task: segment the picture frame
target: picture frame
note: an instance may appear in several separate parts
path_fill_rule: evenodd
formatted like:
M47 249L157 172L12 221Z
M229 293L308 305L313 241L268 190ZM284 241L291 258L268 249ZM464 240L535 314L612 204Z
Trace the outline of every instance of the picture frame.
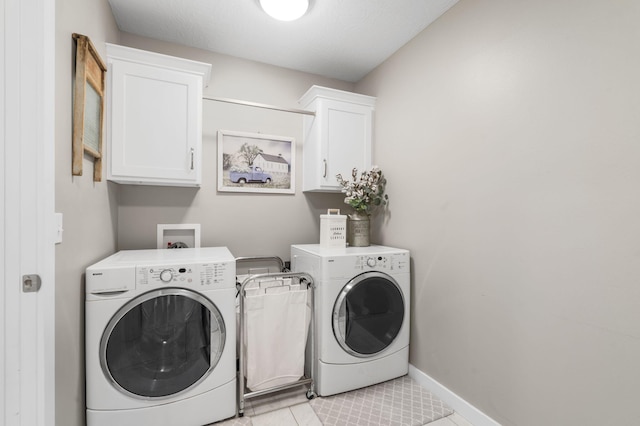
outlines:
M83 172L83 158L86 153L94 159L94 167L93 180L99 183L102 179L103 137L104 114L105 80L106 66L88 37L74 32L72 36L76 43L76 53L73 104L72 176L81 176Z
M295 139L291 137L232 131L220 130L218 134L218 160L217 169L218 191L227 192L263 193L284 194L295 194Z

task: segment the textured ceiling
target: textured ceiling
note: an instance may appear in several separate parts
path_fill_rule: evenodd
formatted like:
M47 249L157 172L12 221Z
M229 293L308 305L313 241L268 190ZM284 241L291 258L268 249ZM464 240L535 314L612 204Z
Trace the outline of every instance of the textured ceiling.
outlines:
M259 6L259 0L109 0L119 29L130 33L248 59L352 82L358 81L455 4L459 0L310 0L310 11L299 20L292 22L276 21L265 14Z

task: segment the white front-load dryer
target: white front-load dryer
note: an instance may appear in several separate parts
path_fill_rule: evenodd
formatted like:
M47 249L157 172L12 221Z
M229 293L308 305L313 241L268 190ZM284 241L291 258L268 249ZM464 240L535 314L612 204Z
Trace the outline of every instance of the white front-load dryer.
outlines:
M235 282L235 259L226 247L120 251L86 269L85 328L86 352L86 410L88 426L163 425L199 426L234 416L236 411Z
M410 253L406 250L382 246L354 247L331 249L323 248L316 244L291 246L291 267L294 272L307 272L313 277L315 284L316 345L315 366L314 377L319 395L327 396L375 384L408 374L410 298Z

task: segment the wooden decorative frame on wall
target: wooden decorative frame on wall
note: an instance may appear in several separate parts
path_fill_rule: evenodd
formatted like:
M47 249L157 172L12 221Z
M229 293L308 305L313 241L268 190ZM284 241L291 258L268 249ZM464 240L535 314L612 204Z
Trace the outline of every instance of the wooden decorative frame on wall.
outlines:
M73 113L72 171L73 176L81 176L83 172L83 157L85 152L94 158L94 169L93 180L97 182L102 181L102 168L103 148L102 133L104 117L105 75L107 68L89 38L83 35L74 33L73 38L76 42L76 56L74 90Z

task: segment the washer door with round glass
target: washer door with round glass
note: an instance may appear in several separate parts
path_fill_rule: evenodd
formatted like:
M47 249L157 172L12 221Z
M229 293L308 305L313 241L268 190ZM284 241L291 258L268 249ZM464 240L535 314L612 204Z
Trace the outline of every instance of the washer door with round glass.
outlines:
M224 349L226 333L222 316L217 307L207 298L190 290L169 288L148 292L130 301L117 312L106 327L100 343L100 361L103 372L116 388L128 395L144 399L166 398L186 391L205 379L215 367Z
M383 351L392 344L400 332L404 318L404 298L400 287L392 277L380 272L367 272L353 278L344 286L335 303L333 313L333 329L335 337L342 348L349 354L359 357L371 357Z

